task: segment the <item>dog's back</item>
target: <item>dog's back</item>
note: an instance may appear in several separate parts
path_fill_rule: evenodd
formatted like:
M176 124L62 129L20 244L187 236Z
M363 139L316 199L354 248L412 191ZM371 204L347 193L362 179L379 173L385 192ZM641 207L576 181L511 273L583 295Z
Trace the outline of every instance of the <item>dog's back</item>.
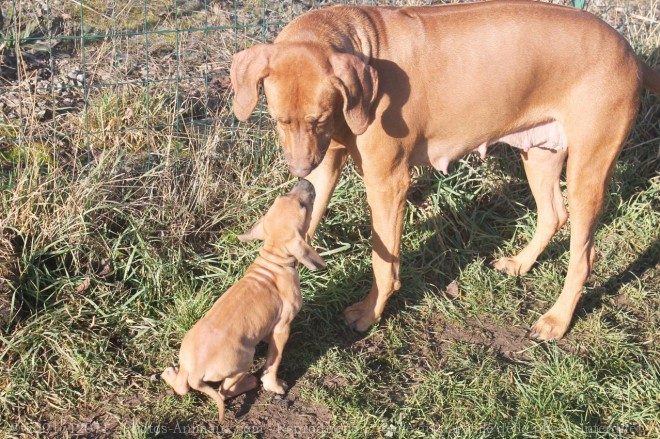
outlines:
M608 108L614 102L633 100L642 82L650 88L659 80L654 72L640 64L628 42L612 28L594 15L574 8L528 1L505 0L481 3L412 7L338 6L308 13L288 25L276 39L277 43L317 40L351 53L360 49L378 72L378 85L383 104L375 110L373 125L380 126L377 131L401 139L426 138L430 145L439 145L453 160L471 151L483 141L551 119L560 120L572 118L573 114L557 114L551 109L568 106L577 115L600 108ZM471 124L456 124L456 120L479 121ZM359 40L359 47L353 47L355 37ZM412 164L420 164L415 156ZM618 85L611 86L615 77Z

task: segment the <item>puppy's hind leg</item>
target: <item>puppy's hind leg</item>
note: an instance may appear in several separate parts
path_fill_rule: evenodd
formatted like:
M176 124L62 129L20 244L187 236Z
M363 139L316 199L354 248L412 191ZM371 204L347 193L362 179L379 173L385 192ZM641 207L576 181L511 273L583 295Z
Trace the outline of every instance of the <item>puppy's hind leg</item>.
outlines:
M249 391L257 387L258 381L254 375L247 373L243 373L230 377L229 377L224 380L221 386L221 392L226 399L236 396Z
M161 375L162 379L179 395L185 395L190 389L188 382L188 372L178 367L168 367Z
M531 268L557 231L566 223L568 216L560 187L560 179L562 168L567 156L567 150L553 150L538 148L532 148L526 152L522 153L524 167L533 196L536 203L538 212L536 229L532 239L526 247L517 256L500 258L492 263L495 269L513 276L520 276L526 274Z

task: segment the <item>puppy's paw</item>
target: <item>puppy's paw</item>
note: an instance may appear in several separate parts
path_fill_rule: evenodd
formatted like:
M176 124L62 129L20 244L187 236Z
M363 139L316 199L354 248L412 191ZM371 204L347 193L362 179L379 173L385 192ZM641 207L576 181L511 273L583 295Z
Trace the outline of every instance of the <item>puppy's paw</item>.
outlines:
M281 395L285 395L288 386L283 380L275 378L276 379L266 379L262 378L263 388L268 391Z
M161 374L161 378L167 382L169 383L171 379L172 380L177 377L178 371L178 367L167 367Z
M352 329L356 331L363 332L368 330L370 326L379 321L381 317L381 313L377 313L373 305L366 299L356 303L346 308L344 312L344 319L347 325Z
M514 277L523 276L529 271L529 267L523 267L522 263L511 257L503 257L494 261L493 261L492 265L494 269L502 273L507 274Z
M529 337L535 339L543 341L556 340L561 339L564 335L570 323L570 320L560 319L554 316L550 311L537 320L537 321L532 327L529 334Z

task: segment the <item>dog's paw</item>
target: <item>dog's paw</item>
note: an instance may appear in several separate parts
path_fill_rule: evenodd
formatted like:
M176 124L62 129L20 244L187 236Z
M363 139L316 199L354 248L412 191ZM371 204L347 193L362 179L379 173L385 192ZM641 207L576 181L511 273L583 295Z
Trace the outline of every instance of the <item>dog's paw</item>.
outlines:
M493 261L492 265L494 269L502 273L515 277L521 276L527 273L528 269L525 269L520 262L515 259L511 257L503 257Z
M287 388L288 390L288 385L283 380L279 379L265 379L267 380L262 380L263 384L263 388L268 391L281 395L285 395Z
M344 319L347 325L352 329L356 331L363 332L369 329L369 327L379 320L381 316L380 313L377 314L374 306L365 299L364 301L358 302L346 308L344 312Z
M529 337L535 339L543 341L558 340L562 338L568 328L570 321L565 321L554 316L549 312L538 319L536 323L532 327L529 334Z

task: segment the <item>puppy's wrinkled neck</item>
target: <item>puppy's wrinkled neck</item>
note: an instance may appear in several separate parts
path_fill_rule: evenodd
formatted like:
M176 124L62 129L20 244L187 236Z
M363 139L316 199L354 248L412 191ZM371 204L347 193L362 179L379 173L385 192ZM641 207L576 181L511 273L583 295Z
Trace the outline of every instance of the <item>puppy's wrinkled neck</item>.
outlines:
M259 257L263 260L268 263L274 264L281 267L295 267L297 261L296 261L295 257L291 255L287 256L279 254L266 248L267 247L262 247L259 252Z
M274 288L280 291L288 290L293 282L294 285L299 285L298 274L295 268L296 261L294 257L279 254L269 249L263 248L259 251L259 255L246 271L245 278L252 278L257 280L263 286L269 286L269 288Z

